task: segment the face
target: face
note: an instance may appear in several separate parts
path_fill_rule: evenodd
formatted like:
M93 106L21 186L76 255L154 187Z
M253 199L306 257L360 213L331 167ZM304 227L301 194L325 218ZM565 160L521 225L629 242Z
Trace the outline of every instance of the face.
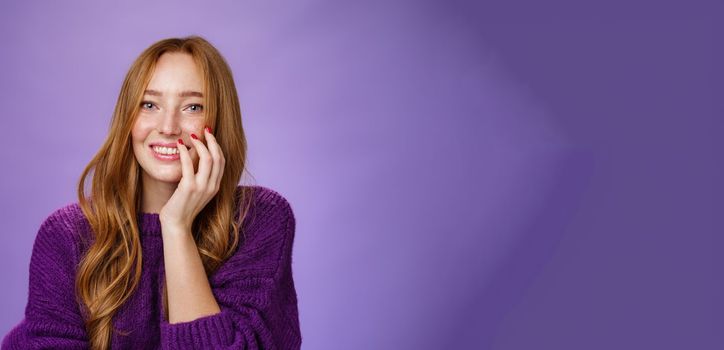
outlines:
M190 134L194 134L204 141L205 109L203 95L203 83L202 76L191 55L184 53L164 53L159 59L145 93L132 130L132 142L134 154L142 169L142 181L147 184L152 183L177 183L181 180L182 172L177 147L177 140L181 138L189 151L195 167L198 163L198 155L190 140ZM168 149L157 149L158 144L166 145Z

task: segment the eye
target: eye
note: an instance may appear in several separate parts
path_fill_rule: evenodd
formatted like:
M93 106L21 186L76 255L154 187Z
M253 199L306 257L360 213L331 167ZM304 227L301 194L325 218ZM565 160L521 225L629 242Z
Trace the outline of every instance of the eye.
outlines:
M154 106L154 103L147 101L142 101L141 104L141 108L144 109L148 109L152 107L146 108L146 107L150 105L150 106Z
M200 104L193 104L189 106L189 110L190 109L194 112L201 112L199 111L203 110L203 106Z

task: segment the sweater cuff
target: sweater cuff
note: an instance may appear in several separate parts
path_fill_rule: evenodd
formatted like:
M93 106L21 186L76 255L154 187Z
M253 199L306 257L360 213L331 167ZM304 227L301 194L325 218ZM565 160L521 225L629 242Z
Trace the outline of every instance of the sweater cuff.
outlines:
M226 309L222 308L221 312L213 315L206 316L190 321L171 324L166 320L162 320L160 328L161 332L161 341L163 349L214 349L226 347L233 343L235 335L235 331L231 313Z

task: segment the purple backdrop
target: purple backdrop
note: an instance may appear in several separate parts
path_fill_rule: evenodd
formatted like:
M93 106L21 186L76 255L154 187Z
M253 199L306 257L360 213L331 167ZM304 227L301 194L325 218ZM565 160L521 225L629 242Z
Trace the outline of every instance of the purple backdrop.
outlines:
M42 220L56 208L74 201L78 175L103 142L123 77L133 59L149 44L166 37L201 34L218 47L232 66L240 95L243 119L249 142L252 182L277 190L290 200L297 219L294 265L304 349L724 349L723 265L721 204L722 64L722 10L711 2L616 1L587 6L578 1L509 1L504 5L464 1L339 1L143 2L120 5L61 1L2 3L0 97L4 110L0 155L2 163L0 277L5 285L0 303L0 334L21 320L27 298L28 266L33 240Z

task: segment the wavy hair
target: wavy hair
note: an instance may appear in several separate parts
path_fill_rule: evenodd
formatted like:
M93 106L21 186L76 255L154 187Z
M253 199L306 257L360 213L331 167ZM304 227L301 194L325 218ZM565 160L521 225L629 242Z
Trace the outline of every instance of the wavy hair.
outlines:
M245 168L247 145L241 121L241 111L231 69L219 51L202 37L193 35L181 38L169 38L156 42L143 51L132 64L124 79L115 107L106 140L82 173L77 188L80 207L88 220L94 236L78 267L76 278L75 291L83 310L90 347L94 349L108 349L113 331L112 318L137 287L141 277L142 257L137 216L141 211L141 168L134 156L130 134L139 110L144 91L151 78L157 62L161 55L167 52L190 53L203 75L206 125L211 127L226 159L224 173L218 192L197 216L193 223L192 230L207 275L211 275L232 254L243 239L242 222L249 210L252 186L237 186ZM86 197L86 178L92 175L90 195ZM164 281L164 309L168 310Z

